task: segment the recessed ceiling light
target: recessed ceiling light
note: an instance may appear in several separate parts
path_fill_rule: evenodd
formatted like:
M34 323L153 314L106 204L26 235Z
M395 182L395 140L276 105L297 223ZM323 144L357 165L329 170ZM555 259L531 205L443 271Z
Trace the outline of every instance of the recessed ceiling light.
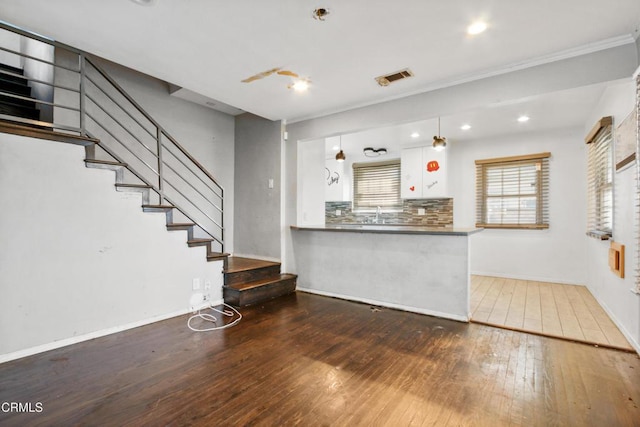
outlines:
M471 129L471 126L468 124L464 124L459 128L462 130L467 130Z
M467 29L467 33L470 35L475 35L479 34L483 32L487 29L487 25L485 22L481 21L477 21L470 25Z
M523 116L518 117L517 121L521 123L523 123L528 121L531 119L527 116L525 115L521 115Z
M309 88L309 82L306 80L299 80L288 87L292 88L298 92L303 92L308 90Z
M419 133L415 132L413 132L410 136L413 138L417 138L421 135Z

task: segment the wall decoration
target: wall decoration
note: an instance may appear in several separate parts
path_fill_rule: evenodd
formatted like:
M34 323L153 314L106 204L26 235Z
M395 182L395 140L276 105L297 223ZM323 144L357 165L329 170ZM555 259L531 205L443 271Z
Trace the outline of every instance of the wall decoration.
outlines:
M438 171L440 167L438 161L432 160L434 161L429 161L427 164L426 170L429 172L433 172Z
M636 142L638 129L637 116L637 106L622 122L616 129L615 154L615 159L616 171L620 171L627 166L632 164L636 157Z
M326 182L327 180L327 185L330 186L334 184L338 184L340 179L340 174L336 171L331 172L329 169L325 167L327 173Z

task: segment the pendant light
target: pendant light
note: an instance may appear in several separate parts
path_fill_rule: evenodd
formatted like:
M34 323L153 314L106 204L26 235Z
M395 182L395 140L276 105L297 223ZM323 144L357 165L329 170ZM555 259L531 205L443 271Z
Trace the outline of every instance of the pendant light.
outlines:
M344 162L346 158L341 146L341 134L340 137L340 150L336 155L335 157L337 162Z
M439 151L441 151L445 149L446 145L446 138L440 136L440 117L438 117L438 135L434 137L432 145L434 150Z

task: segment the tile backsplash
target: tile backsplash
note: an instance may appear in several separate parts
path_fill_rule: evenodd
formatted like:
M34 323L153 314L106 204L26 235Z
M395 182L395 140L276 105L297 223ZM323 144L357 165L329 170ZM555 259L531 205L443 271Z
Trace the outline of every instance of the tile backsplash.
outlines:
M433 227L453 227L453 198L445 198L441 199L404 199L402 212L384 212L380 214L380 218L384 223L389 224L419 225ZM349 200L345 202L325 202L325 222L328 224L368 223L375 219L375 213L370 212L364 213L356 212L352 211L352 204ZM419 209L424 209L424 215L419 215ZM340 211L340 215L337 215L337 211Z

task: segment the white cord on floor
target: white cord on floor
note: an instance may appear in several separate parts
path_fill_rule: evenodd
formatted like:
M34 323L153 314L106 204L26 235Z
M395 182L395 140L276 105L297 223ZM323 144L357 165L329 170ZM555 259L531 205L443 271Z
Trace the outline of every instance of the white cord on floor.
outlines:
M208 308L223 315L229 317L233 317L236 313L239 317L232 322L225 325L206 328L201 329L195 328L191 325L192 320L198 318L205 321L215 323L218 319L214 315L207 313L202 313L202 310L198 310L198 313L190 317L188 321L188 326L192 331L199 332L203 332L219 330L231 327L239 323L242 318L242 314L237 310L233 307L225 303L222 304L232 310L219 310L212 305Z

